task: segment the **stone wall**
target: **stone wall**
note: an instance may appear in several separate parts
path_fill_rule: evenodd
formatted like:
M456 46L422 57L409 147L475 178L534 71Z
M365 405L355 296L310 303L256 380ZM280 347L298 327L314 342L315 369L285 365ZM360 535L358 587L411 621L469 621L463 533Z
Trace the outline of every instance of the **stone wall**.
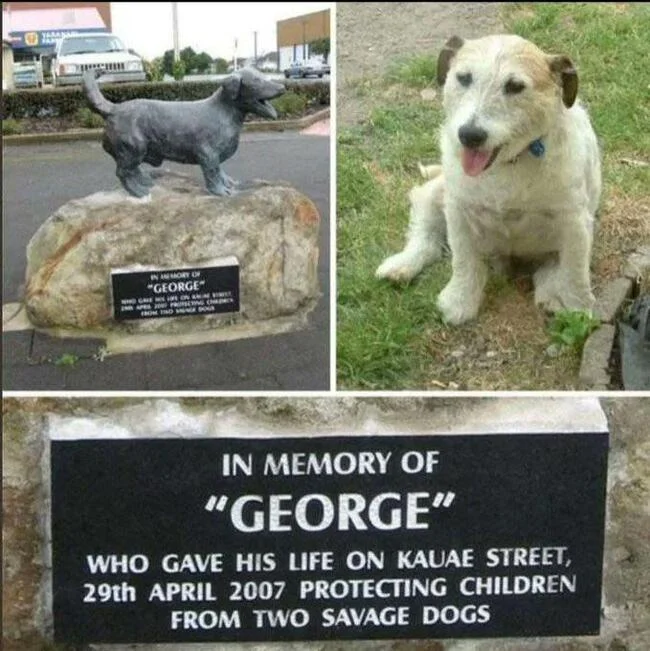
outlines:
M3 402L4 425L3 438L3 647L10 651L66 649L51 643L49 516L48 438L53 435L75 438L184 435L188 437L286 434L405 433L482 430L497 423L504 432L527 428L573 430L578 421L595 422L594 399L452 398L344 398L310 399L235 398L151 400L122 398L102 399L8 399ZM647 651L650 634L650 499L650 398L616 398L601 400L611 430L602 624L600 637L594 638L528 639L465 641L328 642L261 644L220 644L109 646L93 645L90 649L121 649L261 650L332 651L340 649L376 650L479 651L551 650L566 651Z

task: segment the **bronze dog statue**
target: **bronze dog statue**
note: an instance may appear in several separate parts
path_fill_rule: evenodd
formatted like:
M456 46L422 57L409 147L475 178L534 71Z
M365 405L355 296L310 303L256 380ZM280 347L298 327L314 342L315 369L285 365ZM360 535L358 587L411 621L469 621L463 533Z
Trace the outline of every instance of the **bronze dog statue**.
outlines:
M102 148L116 160L118 178L128 193L139 198L147 196L154 182L139 166L143 161L158 168L165 160L201 166L208 192L215 195L229 195L236 192L237 183L222 171L221 164L232 156L238 148L240 134L246 114L253 113L264 117L277 118L277 113L270 100L286 92L284 85L267 79L255 69L245 68L226 78L216 92L206 99L195 101L167 101L144 99L136 99L117 104L108 101L101 93L97 80L102 72L88 71L83 75L83 89L92 110L106 119Z

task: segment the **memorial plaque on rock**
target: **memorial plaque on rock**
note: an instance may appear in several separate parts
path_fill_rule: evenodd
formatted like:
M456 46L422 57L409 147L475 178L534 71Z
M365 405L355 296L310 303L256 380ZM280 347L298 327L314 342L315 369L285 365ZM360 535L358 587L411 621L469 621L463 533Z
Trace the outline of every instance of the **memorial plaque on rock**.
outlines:
M512 637L590 635L599 634L608 441L608 432L581 433L342 436L189 439L53 440L51 444L52 496L53 594L55 641L72 643L131 643Z
M223 313L238 312L240 308L239 265L236 257L233 256L212 262L208 266L199 266L184 268L115 269L111 273L114 319L125 320L205 315Z

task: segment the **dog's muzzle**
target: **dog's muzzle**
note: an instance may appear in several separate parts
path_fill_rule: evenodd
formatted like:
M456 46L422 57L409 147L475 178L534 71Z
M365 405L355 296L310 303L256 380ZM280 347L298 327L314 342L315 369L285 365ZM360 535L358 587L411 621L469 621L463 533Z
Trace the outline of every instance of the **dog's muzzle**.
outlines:
M458 137L463 147L461 154L461 162L464 172L469 176L477 176L486 170L491 166L499 152L500 146L492 150L482 148L488 138L488 133L482 128L472 124L465 124L459 128Z
M255 112L264 117L268 117L272 119L277 119L277 112L273 105L269 101L276 98L287 92L285 86L281 84L273 82L269 82L264 90L264 98L257 98L254 102Z

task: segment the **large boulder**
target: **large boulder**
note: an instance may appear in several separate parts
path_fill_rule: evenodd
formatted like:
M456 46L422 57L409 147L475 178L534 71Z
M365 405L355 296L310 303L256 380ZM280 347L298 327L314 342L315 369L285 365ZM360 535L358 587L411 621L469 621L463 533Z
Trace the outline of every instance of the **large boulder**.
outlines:
M72 329L121 329L133 332L180 332L226 326L232 323L260 321L306 313L315 305L320 294L317 278L319 214L311 200L292 187L262 183L233 197L209 196L200 184L189 177L168 172L159 172L149 199L136 200L122 191L100 192L66 203L41 226L28 245L25 302L27 313L32 323L38 327ZM235 313L120 321L113 319L111 271L119 269L198 267L234 255L240 264L240 311Z

